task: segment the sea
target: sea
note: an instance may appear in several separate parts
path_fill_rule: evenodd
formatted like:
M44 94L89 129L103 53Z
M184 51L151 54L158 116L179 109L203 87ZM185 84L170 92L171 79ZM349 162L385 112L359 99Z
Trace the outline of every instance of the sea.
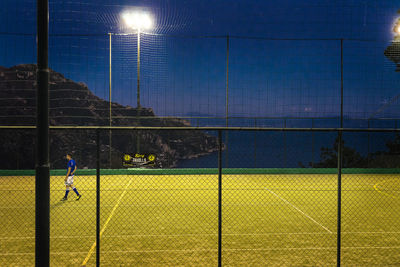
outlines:
M222 153L222 168L297 168L301 167L310 168L321 162L321 156L327 148L333 151L335 141L338 137L338 132L328 132L322 131L318 132L292 131L239 131L231 130L222 132L222 143L225 145ZM381 151L387 151L387 142L393 141L396 136L395 132L344 132L343 135L344 146L352 149L356 152L365 157L369 154ZM177 168L218 168L218 151L201 157L179 161ZM397 127L397 123L386 119L385 121L369 122L370 128L392 128ZM366 122L359 120L345 120L344 124L344 128L350 128L354 129L367 128ZM318 124L313 123L315 128L335 128L338 120L318 120ZM207 131L207 133L216 137L219 135L216 131ZM239 127L249 127L249 123L233 125ZM302 128L311 126L298 125L294 126L292 123L289 127L298 127ZM199 126L211 126L209 125L196 125Z

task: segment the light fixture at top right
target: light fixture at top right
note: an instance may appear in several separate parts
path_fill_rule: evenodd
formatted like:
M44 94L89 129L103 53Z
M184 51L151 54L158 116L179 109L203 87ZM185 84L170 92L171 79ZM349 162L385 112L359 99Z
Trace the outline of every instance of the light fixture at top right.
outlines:
M400 23L399 23L395 26L394 31L396 34L400 34Z
M134 12L125 12L122 16L126 24L129 28L140 30L147 29L151 29L153 25L153 23L150 15L146 13Z

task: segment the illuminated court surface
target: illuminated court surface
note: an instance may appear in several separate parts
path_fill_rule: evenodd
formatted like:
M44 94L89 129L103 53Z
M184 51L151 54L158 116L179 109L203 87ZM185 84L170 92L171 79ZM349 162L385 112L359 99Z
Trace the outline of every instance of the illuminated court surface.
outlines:
M180 265L216 266L218 242L218 175L213 174L141 175L101 175L101 237L100 250L101 264L105 266L123 264L135 266L139 264L176 266ZM254 265L336 265L337 233L337 174L224 174L222 178L222 261L225 266ZM400 199L398 174L344 174L342 184L342 265L389 265L398 263L397 252L400 248ZM51 176L51 225L50 250L52 266L66 266L95 265L96 255L96 177L92 175L82 175L75 178L77 188L84 197L76 202L74 192L70 192L68 201L60 202L64 194L63 176ZM34 265L34 225L35 213L34 176L2 176L0 180L0 266Z

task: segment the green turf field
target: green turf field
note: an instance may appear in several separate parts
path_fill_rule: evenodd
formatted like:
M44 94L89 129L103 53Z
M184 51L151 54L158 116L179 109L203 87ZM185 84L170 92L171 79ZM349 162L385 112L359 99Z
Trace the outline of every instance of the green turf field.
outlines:
M135 175L102 175L101 180L101 265L106 266L124 265L179 266L217 266L218 192L218 176L214 174L168 175L145 174ZM223 265L228 266L263 266L267 265L322 266L336 265L337 176L332 174L227 174L223 176ZM343 174L342 265L394 265L399 263L398 252L400 248L400 190L399 174ZM94 266L96 257L95 250L95 175L77 175L74 183L83 195L82 200L74 201L74 193L70 191L70 198L66 203L59 202L64 193L63 176L51 176L51 266ZM34 266L34 176L0 176L0 266Z

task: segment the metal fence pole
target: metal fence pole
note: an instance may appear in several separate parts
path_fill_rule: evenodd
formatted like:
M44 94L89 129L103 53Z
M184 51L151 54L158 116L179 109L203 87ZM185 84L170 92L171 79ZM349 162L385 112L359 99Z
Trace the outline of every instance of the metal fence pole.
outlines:
M35 216L35 266L45 267L49 266L50 256L49 250L50 236L50 183L49 150L49 80L48 57L48 0L37 0L37 29L38 33L37 38L37 125L37 149L36 166L35 189L35 207L36 211Z
M287 131L283 132L283 137L284 141L283 139L284 145L284 168L288 167L287 166L287 151L286 136L286 132ZM286 128L286 117L284 120L284 128Z
M226 107L225 114L226 119L225 126L228 127L229 125L229 53L230 39L228 34L226 37L226 86L225 109ZM225 142L226 146L225 157L225 167L228 168L228 131L226 131Z
M370 144L370 132L368 132L367 141L368 141L367 148L368 149L367 154L367 168L371 167L370 166L370 147L371 149ZM370 127L370 119L368 119L368 130Z
M339 130L338 133L339 140L338 147L338 204L337 211L338 209L337 220L337 266L341 266L341 210L341 206L342 198L341 200L342 186L342 169L343 155L342 151L343 147L342 136L342 130ZM344 76L343 69L343 39L340 40L341 54L341 75L340 108L340 128L343 129L343 90L344 84L343 86L344 81L343 74Z
M113 34L109 33L109 124L110 128L109 135L109 167L111 170L112 166L112 135L111 131L112 121L112 35Z
M257 168L257 131L254 131L254 168ZM255 128L257 127L257 123L256 118L254 122L254 126Z
M220 129L218 132L218 143L219 147L218 158L218 267L222 266L222 132Z
M341 95L340 102L340 128L343 128L343 106L344 98L343 94L344 90L344 81L343 64L343 39L341 39L341 88L340 97Z
M227 131L225 131L225 168L229 168L229 132Z
M314 131L312 131L312 156L311 167L314 168L314 161L315 145L315 140ZM312 119L312 128L314 128L314 120L312 117L311 121Z
M226 38L226 99L225 108L226 108L225 112L226 118L226 127L228 127L229 111L229 41L229 34Z
M338 190L337 188L338 194L338 203L337 212L338 210L337 219L337 266L341 266L341 207L342 195L341 197L342 189L342 169L343 155L342 151L343 147L342 136L342 131L339 131L338 134L339 139L338 142Z
M96 161L96 267L100 266L100 146L101 148L100 141L100 131L98 128L96 131L96 148L97 152Z

